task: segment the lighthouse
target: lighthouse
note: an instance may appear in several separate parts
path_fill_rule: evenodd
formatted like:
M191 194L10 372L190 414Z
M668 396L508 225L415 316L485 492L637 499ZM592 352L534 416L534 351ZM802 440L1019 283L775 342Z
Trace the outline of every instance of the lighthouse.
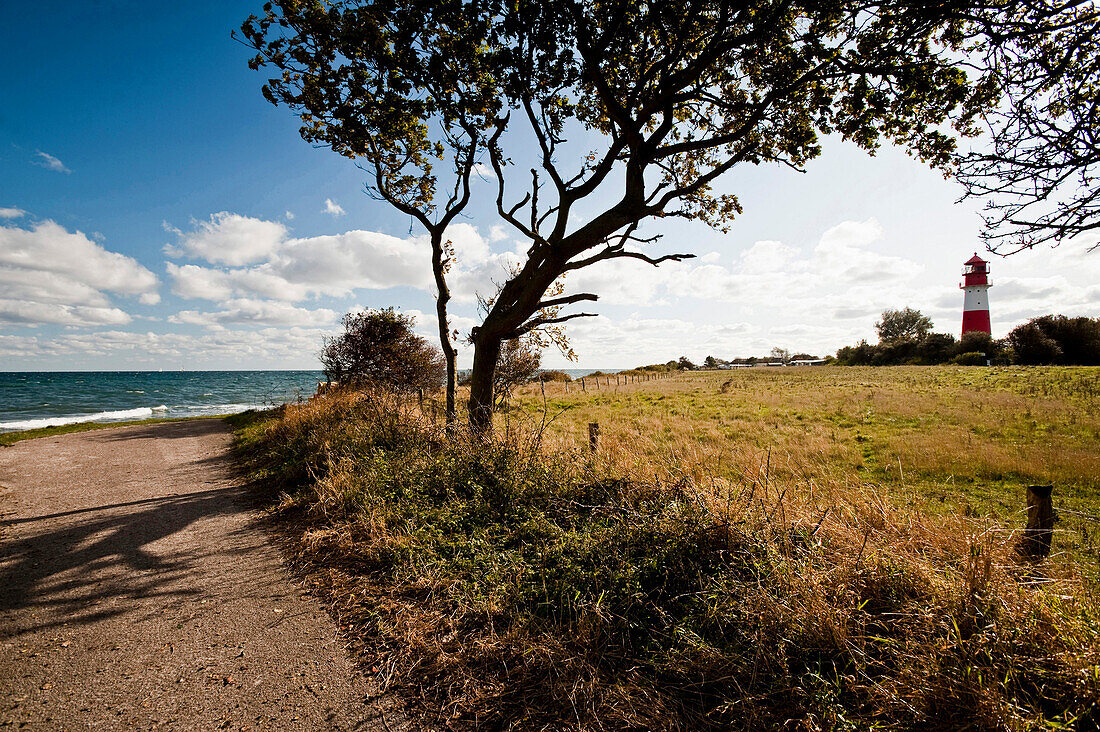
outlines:
M964 335L969 332L978 332L991 333L989 310L988 290L991 285L988 278L988 262L980 258L975 251L975 255L966 262L962 273L964 280L960 287L964 292L964 302L961 333Z

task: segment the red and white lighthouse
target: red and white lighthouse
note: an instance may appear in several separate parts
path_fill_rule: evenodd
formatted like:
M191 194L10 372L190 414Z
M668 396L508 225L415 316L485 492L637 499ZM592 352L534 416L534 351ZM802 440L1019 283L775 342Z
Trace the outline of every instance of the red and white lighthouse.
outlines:
M961 333L964 335L969 332L978 332L991 333L989 310L988 290L991 285L988 278L988 263L976 254L965 263L963 271L964 282L959 286L964 292L964 302Z

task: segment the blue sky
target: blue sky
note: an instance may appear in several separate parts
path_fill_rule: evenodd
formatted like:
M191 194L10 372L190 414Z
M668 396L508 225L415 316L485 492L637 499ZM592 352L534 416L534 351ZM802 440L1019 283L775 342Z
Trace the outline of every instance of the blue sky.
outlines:
M424 242L409 220L363 195L363 175L350 161L300 140L294 115L265 101L258 92L263 77L247 68L248 51L229 35L262 2L163 3L102 2L0 4L0 97L5 103L0 113L0 369L251 368L312 368L323 335L334 331L339 316L351 308L394 305L417 314L426 335L434 330ZM601 293L600 318L576 322L571 331L581 367L620 367L688 355L694 359L766 353L773 345L821 354L868 336L881 309L909 305L932 316L939 330L958 331L962 298L957 286L961 264L978 248L978 203L956 204L956 185L892 149L875 157L831 139L805 175L781 168L740 169L725 177L720 187L738 194L746 211L726 236L690 222L663 226L663 248L695 252L699 259L654 269L638 262L618 262L577 274L568 285ZM1031 316L1052 312L1100 316L1100 253L1085 255L1088 242L1079 241L993 263L992 322L997 337ZM489 291L516 254L518 243L499 227L487 204L495 186L481 181L471 213L453 233L461 257L455 277L455 325L467 330L476 317L475 293ZM547 365L566 365L556 353L546 353Z

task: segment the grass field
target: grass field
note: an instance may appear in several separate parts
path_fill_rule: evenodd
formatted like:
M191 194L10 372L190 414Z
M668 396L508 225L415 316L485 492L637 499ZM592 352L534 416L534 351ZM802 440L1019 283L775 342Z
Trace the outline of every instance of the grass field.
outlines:
M269 488L272 513L289 532L295 558L382 688L404 689L425 716L454 729L1094 729L1100 726L1100 616L1096 593L1100 369L872 368L813 367L688 373L578 385L528 385L497 418L495 440L445 436L434 401L380 392L341 391L272 412L235 417L238 453L258 483ZM1024 519L1025 485L1053 482L1058 522L1054 556L1037 563L1014 551ZM600 423L598 451L587 447L589 422Z
M1056 542L1089 576L1098 574L1100 551L1100 368L1020 367L831 367L827 366L677 373L669 378L630 383L588 379L583 393L578 384L547 383L545 403L538 384L521 389L505 419L516 432L545 423L546 442L559 449L576 449L588 444L588 422L600 423L600 460L644 478L686 479L697 485L717 477L739 484L767 482L771 489L808 495L866 485L887 492L895 504L907 504L926 512L986 516L1011 526L1025 523L1027 484L1053 484L1059 522Z

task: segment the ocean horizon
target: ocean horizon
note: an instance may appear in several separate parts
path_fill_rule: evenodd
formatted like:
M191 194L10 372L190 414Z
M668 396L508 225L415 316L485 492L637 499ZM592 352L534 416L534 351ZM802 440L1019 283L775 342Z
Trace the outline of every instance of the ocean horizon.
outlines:
M159 418L181 418L236 413L252 409L263 409L306 399L315 393L317 382L323 380L323 372L319 370L102 371L0 371L0 433L87 422L104 423ZM577 378L601 369L559 369ZM621 369L602 369L607 374Z

